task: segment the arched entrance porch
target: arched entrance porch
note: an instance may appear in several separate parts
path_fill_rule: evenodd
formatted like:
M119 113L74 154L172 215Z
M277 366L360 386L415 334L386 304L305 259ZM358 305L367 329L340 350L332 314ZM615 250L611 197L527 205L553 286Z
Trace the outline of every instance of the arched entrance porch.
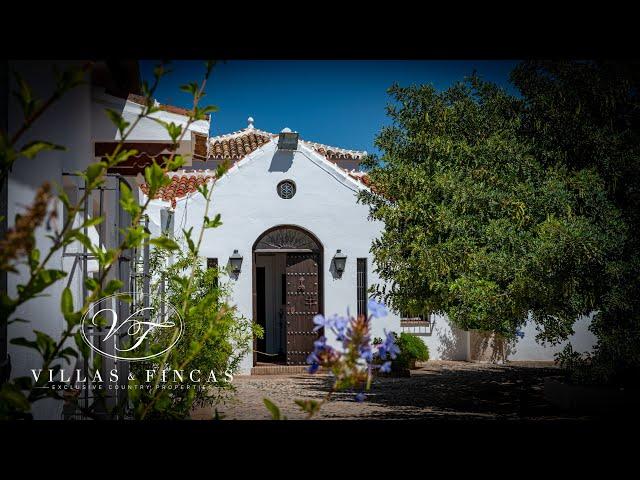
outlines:
M309 231L300 227L291 225L280 225L263 232L254 243L252 251L252 271L253 319L265 329L264 338L254 341L254 365L261 363L277 363L289 365L304 365L318 335L314 330L313 317L323 311L323 247L317 237Z

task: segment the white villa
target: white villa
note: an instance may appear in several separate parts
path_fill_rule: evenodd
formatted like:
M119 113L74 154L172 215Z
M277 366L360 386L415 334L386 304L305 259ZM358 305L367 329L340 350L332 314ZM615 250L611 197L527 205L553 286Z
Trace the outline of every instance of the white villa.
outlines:
M245 359L241 373L258 373L269 363L297 366L304 365L317 334L313 332L313 316L317 314L367 314L368 287L379 282L370 247L384 226L368 219L368 207L356 202L357 191L369 188L366 174L359 170L359 161L367 153L311 142L285 126L280 134L257 129L250 116L246 128L229 134L208 138L206 160L194 160L190 167L171 174L171 182L150 203L150 230L157 235L168 225L174 234L193 227L196 235L204 216L205 199L196 189L199 184L213 180L215 166L226 160L232 165L226 174L215 182L212 214L221 213L223 226L206 231L201 251L212 266L240 265L232 276L232 302L242 314L264 326L265 338L254 345L254 354ZM457 330L442 316L403 318L396 312L372 322L373 337L384 337L384 331L408 332L420 336L428 346L433 359L462 360L553 360L553 355L563 347L541 346L535 342L535 327L528 325L515 345L504 350L496 347L487 335ZM588 348L593 340L587 333L588 319L582 319L572 340L575 348ZM146 202L147 185L141 183L140 202Z
M203 219L204 199L196 190L198 185L212 180L217 164L228 160L231 169L215 183L211 212L221 214L222 227L205 231L201 252L212 268L230 266L231 300L241 314L265 327L265 339L255 342L253 354L245 358L240 373L251 374L272 364L301 369L315 339L312 319L315 314L366 314L368 288L379 281L369 246L385 227L368 219L368 207L356 202L357 191L368 188L366 174L358 169L364 152L329 146L307 139L308 132L295 132L296 125L283 125L275 132L264 131L250 116L244 129L225 135L210 137L210 120L192 123L178 151L188 156L187 165L171 175L171 182L150 203L148 226L154 237L168 227L174 235L193 226L196 235ZM102 76L94 74L93 82L77 89L44 116L25 140L46 139L66 146L69 150L46 152L35 159L16 162L3 193L3 211L10 229L17 213L30 203L43 180L63 185L73 202L83 185L74 172L107 155L119 139L119 134L103 112L106 107L122 112L126 120L133 121L142 109L142 98L136 93L135 75L111 74L106 66ZM51 296L34 299L18 311L16 317L31 319L32 324L12 323L2 335L3 359L9 353L11 377L27 375L38 363L37 355L23 348L7 344L7 339L30 335L33 327L57 338L64 327L59 305L60 292L67 284L73 289L76 306L87 292L83 280L94 275L97 268L81 246L75 245L51 258L50 268L59 268L69 272L68 278L50 288ZM128 184L144 204L148 190L141 173L150 162L168 151L171 141L163 127L150 119L142 120L126 141L141 154L114 168L104 188L95 192L85 207L84 216L106 215L107 221L87 233L106 247L117 244L119 227L128 222L118 203L121 184ZM373 336L382 337L384 330L417 334L428 345L432 359L477 361L489 359L483 335L457 330L444 317L406 318L392 311L387 318L373 320ZM505 354L508 360L553 360L553 355L565 345L543 346L535 342L535 327L527 324L523 336ZM51 91L48 63L27 62L13 65L41 92ZM123 257L110 276L124 280L126 285L139 273L139 251ZM587 329L589 320L582 317L575 326L576 333L570 340L576 350L588 351L596 340ZM154 117L186 126L187 110L162 104ZM60 418L60 406L48 401L37 407L36 418ZM27 274L26 270L1 278L12 296ZM14 99L9 102L9 133L21 123L22 117ZM45 252L50 244L44 227L35 232L38 248ZM66 214L59 204L59 219Z

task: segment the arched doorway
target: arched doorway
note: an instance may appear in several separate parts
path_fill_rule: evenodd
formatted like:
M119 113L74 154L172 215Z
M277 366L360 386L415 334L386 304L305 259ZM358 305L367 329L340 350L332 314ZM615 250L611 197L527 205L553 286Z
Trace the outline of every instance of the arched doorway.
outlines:
M314 332L313 316L323 312L323 247L315 235L300 227L289 225L282 225L271 228L260 235L255 242L252 249L253 265L253 319L264 328L264 338L254 341L254 365L261 363L277 363L289 365L305 365L307 357L313 349L313 342L318 338L318 332Z

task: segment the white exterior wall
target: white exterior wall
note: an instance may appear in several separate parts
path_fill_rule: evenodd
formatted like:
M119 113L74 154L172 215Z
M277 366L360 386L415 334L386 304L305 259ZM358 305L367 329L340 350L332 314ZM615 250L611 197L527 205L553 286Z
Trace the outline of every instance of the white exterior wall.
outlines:
M25 206L32 205L37 189L46 181L50 182L55 193L55 184L63 185L62 171L72 172L83 168L92 160L90 92L88 86L84 85L70 91L39 118L32 127L21 139L21 144L36 140L50 141L65 146L67 150L44 152L32 160L21 158L16 161L8 180L8 227L13 228L16 214L24 212ZM11 318L29 319L31 323L13 323L8 326L8 338L24 337L33 340L33 329L42 331L58 340L66 325L60 311L60 295L67 282L64 278L43 292L48 295L33 299L22 305ZM12 62L11 67L21 73L39 98L48 98L54 87L51 62ZM9 344L8 349L12 365L11 377L31 376L30 369L42 366L41 356L33 350ZM62 412L62 402L48 399L33 404L32 412L35 419L59 419ZM29 276L27 267L21 266L18 274L8 273L7 289L10 296L17 296L17 285L27 283ZM9 95L9 133L14 132L23 122L22 112L14 97ZM41 227L35 231L36 246L41 252L41 259L46 256L52 243L45 235L52 233ZM71 264L64 258L59 250L52 257L46 268L68 270ZM74 295L74 306L80 303L80 277L76 276L70 287ZM56 202L59 223L64 218L62 204ZM62 70L70 63L56 62ZM16 88L12 80L11 89ZM68 345L75 345L72 339Z
M543 361L554 360L554 355L563 350L566 345L570 343L574 350L582 353L587 352L591 352L597 342L597 338L589 329L592 317L590 316L583 316L578 319L574 325L574 334L570 336L568 340L556 345L549 345L543 346L536 342L535 338L537 333L534 323L530 319L522 330L524 334L524 338L519 338L514 347L509 350L508 360L530 360Z
M591 316L585 316L578 319L574 325L574 334L570 336L568 340L554 345L548 344L542 345L536 341L537 330L535 325L530 319L521 330L525 336L521 338L517 337L514 343L509 345L505 351L507 361L553 361L556 353L561 352L567 344L571 344L574 350L582 353L592 351L597 341L595 335L588 330L591 322ZM470 360L470 353L469 332L459 329L451 324L446 316L433 315L434 327L430 334L419 336L427 346L432 360ZM426 328L411 328L401 328L406 332L426 331Z
M368 257L368 281L370 285L380 281L374 272L373 260L369 250L372 242L379 234L382 225L367 220L369 207L356 203L357 184L302 143L294 155L276 151L275 142L270 142L254 152L231 169L215 185L209 218L220 212L223 225L217 229L206 230L201 248L202 257L218 257L221 268L227 264L229 257L236 248L243 257L242 270L237 279L232 281L233 292L231 302L236 305L240 313L249 318L253 318L252 291L252 249L255 241L269 228L280 225L294 225L308 230L319 239L323 247L323 272L324 304L322 309L326 315L356 313L356 258ZM193 237L197 237L204 213L204 199L198 192L178 201L174 220L176 232L194 226ZM392 314L387 319L373 319L372 336L383 337L383 329L399 331L399 316ZM332 258L338 248L347 256L346 267L341 279L332 276ZM294 180L297 192L292 199L286 200L279 197L276 190L277 183L286 179ZM154 200L150 220L157 232L159 222L159 209L169 204ZM248 373L252 365L252 356L248 355L242 365L242 373Z

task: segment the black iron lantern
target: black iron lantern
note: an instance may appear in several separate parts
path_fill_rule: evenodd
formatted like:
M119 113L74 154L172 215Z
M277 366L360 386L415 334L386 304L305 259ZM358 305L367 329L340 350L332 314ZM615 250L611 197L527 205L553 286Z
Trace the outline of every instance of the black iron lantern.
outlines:
M336 272L341 276L345 269L346 261L347 257L346 255L342 253L340 249L338 249L333 259Z
M243 257L239 254L237 249L235 249L233 253L229 258L229 262L231 267L232 272L236 275L240 273L241 269L241 265L243 260Z

